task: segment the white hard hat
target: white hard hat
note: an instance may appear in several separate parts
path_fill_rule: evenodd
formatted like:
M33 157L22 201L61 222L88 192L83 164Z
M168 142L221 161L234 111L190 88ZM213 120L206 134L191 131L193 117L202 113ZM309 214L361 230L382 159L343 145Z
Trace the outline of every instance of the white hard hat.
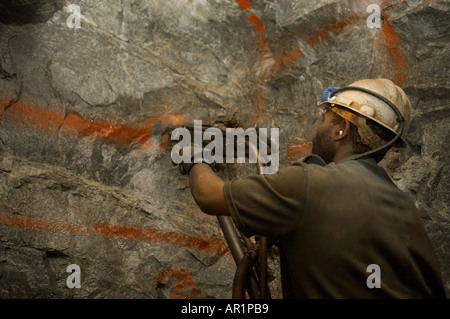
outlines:
M373 149L379 147L385 142L372 132L372 131L366 124L366 118L374 121L395 134L398 134L400 128L398 116L391 107L382 98L386 99L396 107L403 118L403 130L401 138L404 139L410 123L411 111L411 105L409 100L404 91L390 80L381 78L379 79L364 79L351 83L347 89L334 95L328 100L323 102L318 106L328 106L333 111L350 121L354 123L357 127L363 142ZM360 90L352 89L353 87L371 91L381 96L381 98Z

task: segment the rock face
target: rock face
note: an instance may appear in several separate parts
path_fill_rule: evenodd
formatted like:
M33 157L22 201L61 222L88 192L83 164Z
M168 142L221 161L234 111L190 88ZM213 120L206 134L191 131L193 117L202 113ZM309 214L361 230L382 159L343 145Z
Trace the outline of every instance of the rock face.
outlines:
M309 153L316 124L316 106L325 88L331 85L344 86L358 79L386 77L405 89L414 109L406 149L393 149L382 163L398 186L412 197L419 209L441 265L446 288L450 292L449 209L449 70L448 1L343 1L331 0L309 1L186 0L172 1L157 0L105 1L20 0L1 2L0 10L0 298L230 298L235 266L215 218L201 213L191 197L186 178L171 166L168 133L171 127L197 119L234 114L245 124L280 128L281 167ZM74 263L80 267L81 288L68 289L66 268ZM225 168L221 173L225 180L256 172L251 165ZM382 28L369 28L371 11L367 12L368 4L378 4L382 15ZM273 297L280 297L275 256L271 266Z

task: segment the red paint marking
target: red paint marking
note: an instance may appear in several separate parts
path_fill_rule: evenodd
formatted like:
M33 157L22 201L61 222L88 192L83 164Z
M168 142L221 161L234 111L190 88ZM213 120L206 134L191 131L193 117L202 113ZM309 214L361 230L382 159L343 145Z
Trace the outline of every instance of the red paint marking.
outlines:
M103 235L108 237L128 239L148 240L154 242L162 242L177 246L182 246L192 248L211 253L222 254L226 252L227 246L224 242L205 238L205 239L190 237L181 234L169 232L163 232L153 229L145 229L121 226L114 226L102 224L89 224L97 234Z
M248 20L254 24L257 32L261 34L262 33L264 32L265 24L260 21L259 17L255 14L252 14L248 16Z
M309 154L311 154L312 150L312 141L308 140L301 140L299 141L294 141L289 143L287 147L287 155L289 160L294 161L299 159Z
M364 15L362 14L356 14L341 21L340 21L326 29L311 37L306 40L307 44L312 45L322 39L324 39L328 38L331 34L331 33L339 31L346 26L347 26L358 21L358 19L362 17Z
M278 55L274 56L275 63L273 67L272 74L272 75L276 75L275 74L279 68L287 64L296 60L301 56L303 55L303 53L300 48L297 47L297 48L290 52L282 56Z
M266 100L265 101L264 95L266 91L265 89L261 87L258 90L256 105L256 113L252 116L249 118L249 122L252 123L262 123L266 121L267 119L267 115L264 108Z
M250 1L246 0L236 0L236 1L239 5L240 7L244 9L248 12L251 10L251 5Z
M163 135L162 137L161 135L160 143L160 147L161 149L165 149L169 148L170 145L172 145L172 143L169 139L169 135Z
M399 48L399 38L397 34L388 21L388 17L385 15L383 15L384 19L384 23L382 28L380 32L381 32L384 38L383 44L387 44L388 53L390 57L395 69L398 73L393 81L396 85L403 86L404 84L403 74L401 71L407 66L407 62L405 58L401 52Z
M261 53L261 57L266 60L268 59L272 59L272 69L260 71L261 76L257 81L261 83L267 80L270 76L274 76L279 68L295 60L302 55L301 49L297 48L291 52L286 54L273 57L268 41L264 33L265 29L265 25L256 14L252 13L246 18L253 23L259 36L259 48ZM264 107L266 102L264 95L266 91L264 88L259 88L257 92L256 103L256 114L250 118L250 122L265 122L267 118L267 115ZM236 0L240 7L249 12L251 11L251 2L247 0ZM261 63L262 68L266 68L268 63Z
M66 231L78 235L100 235L108 237L117 238L140 240L165 243L177 246L187 247L214 254L223 254L228 253L228 248L225 242L219 241L213 239L192 237L177 233L169 232L162 232L155 229L145 229L123 226L116 226L92 223L88 226L70 224L56 221L48 221L40 218L20 216L9 216L3 213L0 217L0 226L16 227L51 231L55 232ZM2 211L5 213L11 213L11 209L3 206Z
M259 36L259 46L261 54L264 58L270 57L271 51L266 37L264 33L265 28L265 24L261 22L260 18L255 14L251 14L246 18L253 23ZM264 122L266 119L266 113L264 109L265 102L264 93L264 89L258 89L257 97L256 114L249 120L252 122ZM249 12L251 11L251 2L247 0L236 0L240 7ZM263 81L267 79L267 75L263 74L262 78L257 81Z
M157 274L157 282L165 285L169 285L170 287L169 299L191 299L195 297L200 291L197 287L196 283L193 279L192 275L181 268L176 267L167 269Z
M253 23L256 29L257 33L259 33L260 34L259 43L262 54L264 55L269 52L270 52L270 48L269 47L268 42L264 34L265 26L265 25L256 14L250 14L247 18L249 21ZM249 12L251 11L251 5L250 1L246 0L236 0L236 1L240 6L242 8Z
M143 148L151 146L150 138L153 134L152 130L155 123L160 122L163 127L170 124L177 125L182 124L184 120L181 115L175 114L165 114L158 117L148 119L142 124L128 126L117 123L110 123L82 117L79 113L74 112L70 112L66 115L42 109L32 103L18 102L7 110L6 119L3 111L1 121L11 121L23 124L35 129L46 130L52 132L59 132L66 135L72 135L78 137L87 137L91 136L96 137L102 140L112 142L118 145L127 146L137 145ZM0 113L5 107L5 98L0 100ZM163 148L167 146L167 142L164 138L160 146Z
M52 222L40 219L21 216L12 216L0 215L0 225L5 226L36 229L43 230L56 231L66 231L72 233L86 234L87 230L83 226L79 225L68 224L63 222L52 221Z

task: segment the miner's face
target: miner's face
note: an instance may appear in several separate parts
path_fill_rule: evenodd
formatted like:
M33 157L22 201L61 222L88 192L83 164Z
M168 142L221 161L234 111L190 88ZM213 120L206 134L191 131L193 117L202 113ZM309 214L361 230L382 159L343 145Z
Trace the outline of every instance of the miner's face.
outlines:
M335 150L332 146L332 130L334 126L333 121L333 116L332 111L327 110L323 113L321 122L317 129L316 134L312 141L313 146L312 153L321 157L327 164L332 162L335 154Z

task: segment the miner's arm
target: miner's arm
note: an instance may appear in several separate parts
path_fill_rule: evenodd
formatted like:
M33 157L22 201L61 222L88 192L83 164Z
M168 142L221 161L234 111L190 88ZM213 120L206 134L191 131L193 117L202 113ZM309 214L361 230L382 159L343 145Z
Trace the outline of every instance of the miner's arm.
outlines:
M192 168L189 174L189 184L193 198L203 212L210 215L224 215L229 216L229 213L223 192L224 182L220 177L216 175L209 165L205 164L195 164Z

